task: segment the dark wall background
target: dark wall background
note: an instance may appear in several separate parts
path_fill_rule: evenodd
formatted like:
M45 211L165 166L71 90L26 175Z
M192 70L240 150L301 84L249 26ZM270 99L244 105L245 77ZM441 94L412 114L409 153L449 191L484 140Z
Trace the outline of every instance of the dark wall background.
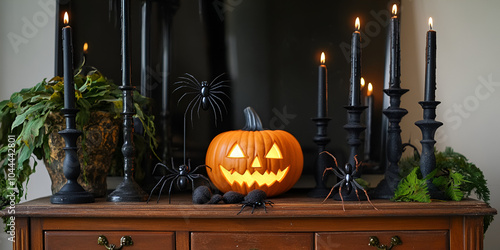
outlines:
M310 119L316 116L317 102L317 71L321 52L325 51L328 70L329 92L329 115L332 119L328 131L331 141L327 148L343 163L348 152L345 126L347 114L344 108L348 101L350 69L349 46L355 18L360 16L362 37L362 76L374 85L374 112L371 161L380 161L380 137L387 34L386 29L391 4L386 0L329 1L325 0L300 1L295 0L225 0L201 1L181 0L172 19L171 40L171 62L169 108L170 139L169 154L182 161L183 116L187 101L177 102L181 95L180 91L172 93L174 82L187 71L198 79L210 81L220 74L225 73L224 80L229 79L230 88L225 89L231 100L224 99L228 111L215 127L214 112L200 112L200 118L195 114L193 121L188 116L187 137L187 157L191 158L194 165L203 164L205 151L213 137L222 131L243 128L243 109L248 106L255 107L266 128L287 130L298 139L303 149L305 160L304 173L310 175L316 154L316 146L312 140L317 128ZM90 43L86 64L94 66L117 83L121 83L119 1L87 0L75 0L60 4L60 9L69 9L74 41L75 65L81 60L83 43ZM165 12L164 4L176 1L151 1L151 65L147 72L152 82L148 87L156 103L153 110L158 119L161 115L161 84L162 74L161 17ZM131 0L131 11L132 83L140 89L140 57L141 1ZM157 132L161 133L161 118L157 121Z

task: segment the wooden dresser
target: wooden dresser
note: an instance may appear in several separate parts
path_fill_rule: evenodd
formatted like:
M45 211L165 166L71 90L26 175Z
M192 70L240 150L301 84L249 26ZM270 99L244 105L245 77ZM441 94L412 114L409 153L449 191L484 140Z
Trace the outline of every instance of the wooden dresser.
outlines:
M398 237L402 243L391 249L482 249L483 239L483 215L496 214L496 210L479 201L473 200L466 200L459 202L399 203L382 200L373 201L378 211L365 201L346 202L344 212L341 202L332 200L322 203L322 199L309 198L295 193L271 199L275 204L267 209L267 214L261 207L251 214L251 208L246 208L239 216L240 205L230 204L202 205L192 205L189 195L173 195L172 204L162 197L159 203L113 203L100 200L93 204L61 205L50 204L49 198L44 198L16 205L16 240L14 249L52 250L57 249L106 249L105 245L98 245L99 236L102 244L120 246L120 241L132 241L133 245L122 247L123 250L142 249L288 249L378 249L373 246L369 246L370 238L374 245L391 245L391 238Z

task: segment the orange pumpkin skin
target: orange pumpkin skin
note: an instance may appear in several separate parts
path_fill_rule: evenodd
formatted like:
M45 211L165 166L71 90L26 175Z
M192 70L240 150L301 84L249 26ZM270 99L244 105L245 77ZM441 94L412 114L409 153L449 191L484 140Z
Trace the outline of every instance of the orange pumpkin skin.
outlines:
M290 133L280 130L236 130L222 133L216 136L211 142L207 151L206 160L206 165L211 166L211 171L207 171L209 177L212 182L221 192L236 191L245 195L256 188L265 191L268 197L279 195L291 189L301 176L303 165L303 155L299 142ZM228 156L235 145L238 145L244 155L239 158L229 158ZM231 174L237 179L244 174L252 180L243 182L234 181L232 184L226 175ZM269 151L280 151L281 159L272 158L267 158ZM269 178L266 183L264 178ZM256 161L259 166L255 167Z

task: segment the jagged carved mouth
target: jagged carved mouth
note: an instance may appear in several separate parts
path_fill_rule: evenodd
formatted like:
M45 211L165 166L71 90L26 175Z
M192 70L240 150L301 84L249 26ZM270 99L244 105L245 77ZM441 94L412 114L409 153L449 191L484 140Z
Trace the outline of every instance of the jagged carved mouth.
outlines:
M271 172L267 171L262 174L257 171L250 173L248 170L241 174L237 172L233 169L229 170L225 169L221 164L220 166L221 171L226 179L231 185L235 182L241 185L245 184L250 188L255 182L259 186L267 185L268 187L272 185L276 182L281 182L282 180L287 174L289 170L289 166L282 170L281 169L276 173Z

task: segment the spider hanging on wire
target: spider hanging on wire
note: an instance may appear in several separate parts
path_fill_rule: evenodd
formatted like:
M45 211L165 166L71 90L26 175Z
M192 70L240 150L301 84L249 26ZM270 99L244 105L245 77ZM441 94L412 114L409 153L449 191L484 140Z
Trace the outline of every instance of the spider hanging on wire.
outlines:
M338 167L337 161L335 157L330 153L326 151L319 153L321 154L325 153L332 157L335 162L335 166L338 170L338 172L335 168L331 167L326 168L323 173L323 178L327 170L333 171L336 176L341 180L332 187L328 195L323 202L325 202L330 196L335 188L339 187L339 195L342 201L342 205L344 212L345 210L343 197L341 192L343 187L347 188L346 189L346 193L349 195L354 188L354 190L359 201L360 199L358 190L362 190L366 196L368 201L376 211L377 209L370 200L367 191L355 180L357 179L356 174L361 163L362 162L358 162L356 155L354 158L355 162L355 166L354 170L352 166L349 162L345 166L345 170Z
M230 82L226 80L215 82L226 73L223 73L214 78L209 84L208 81L199 81L192 75L186 72L184 76L178 78L181 79L173 84L179 85L174 91L174 92L184 88L189 89L179 98L178 103L185 97L191 95L195 95L188 104L184 116L190 111L191 121L193 120L193 115L195 108L199 118L200 107L201 108L206 111L211 107L214 113L215 119L215 123L217 124L218 115L222 120L222 106L227 113L227 108L222 99L219 95L225 96L229 98L227 94L220 89L230 86L224 83Z

